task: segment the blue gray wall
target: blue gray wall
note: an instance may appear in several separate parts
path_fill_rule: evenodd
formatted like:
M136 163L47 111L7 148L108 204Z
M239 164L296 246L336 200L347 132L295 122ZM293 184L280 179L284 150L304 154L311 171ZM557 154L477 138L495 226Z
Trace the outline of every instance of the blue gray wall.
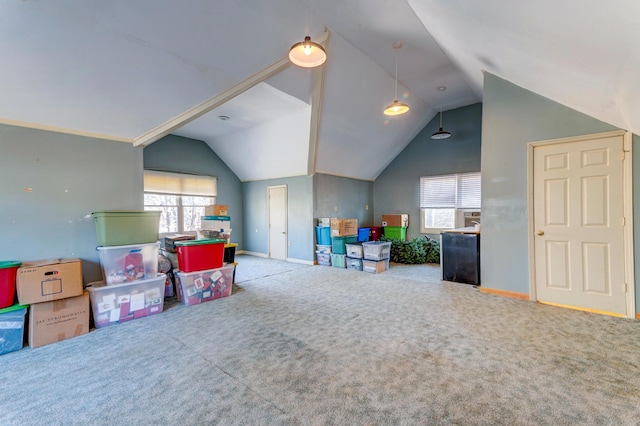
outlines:
M24 261L57 258L79 258L83 260L84 283L102 279L94 221L90 214L95 211L116 210L141 210L143 206L143 159L142 148L137 148L128 143L116 142L4 125L0 124L0 197L2 201L0 212L0 223L2 239L0 246L0 260L15 260ZM32 188L32 192L26 192L23 188Z
M510 83L485 72L482 142L482 229L481 252L491 254L481 256L482 284L485 287L529 294L527 198L527 142L617 130L614 127Z
M169 135L144 148L144 168L172 172L198 174L218 177L217 187L218 191L217 203L228 205L231 218L231 241L238 244L238 250L242 250L244 246L242 188L240 180L231 170L205 142L173 135Z
M245 226L244 244L243 249L249 252L268 255L268 209L267 188L271 186L287 185L287 231L291 244L288 248L287 257L292 260L298 260L310 262L314 261L315 249L314 243L315 231L313 224L313 178L303 176L288 178L242 182L242 195L244 207L243 222Z
M373 182L350 178L340 177L322 174L316 174L314 177L314 199L313 214L314 218L326 217L339 218L354 218L358 219L358 227L369 227L374 225L373 220L374 203L373 200Z
M374 185L374 217L375 225L380 226L382 214L409 213L409 225L407 232L407 239L421 236L420 232L419 185L420 177L453 173L476 172L481 171L481 148L482 104L478 104L443 112L443 127L453 135L449 138L442 140L434 140L429 137L439 128L439 115L435 116L428 124L388 166L377 178Z

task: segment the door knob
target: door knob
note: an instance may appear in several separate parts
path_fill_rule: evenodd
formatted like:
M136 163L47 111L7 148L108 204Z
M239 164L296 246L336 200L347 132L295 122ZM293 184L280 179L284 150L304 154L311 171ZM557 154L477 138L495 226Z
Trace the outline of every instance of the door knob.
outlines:
M540 230L536 231L536 233L539 237L540 236L544 235L544 231L543 230Z
M282 234L286 234L286 231L282 231Z

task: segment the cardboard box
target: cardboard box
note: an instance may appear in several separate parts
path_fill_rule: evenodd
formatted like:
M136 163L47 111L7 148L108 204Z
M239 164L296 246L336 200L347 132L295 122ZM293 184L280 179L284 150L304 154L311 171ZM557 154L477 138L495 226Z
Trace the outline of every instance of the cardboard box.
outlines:
M30 305L28 339L30 348L34 348L53 343L88 333L89 329L89 292L84 292L79 296Z
M382 227L388 226L399 227L409 227L409 214L388 214L386 215L382 215Z
M205 216L227 216L229 215L228 210L228 205L216 204L215 205L205 206Z
M350 236L358 234L358 228L357 219L331 219L330 224L331 232L331 236Z
M33 262L23 262L17 273L16 286L18 299L21 304L34 304L67 298L82 295L83 291L82 270L82 264L80 259L52 259Z
M161 248L167 251L172 253L176 253L176 249L175 242L180 241L195 240L195 235L183 234L170 234L163 237L163 243Z

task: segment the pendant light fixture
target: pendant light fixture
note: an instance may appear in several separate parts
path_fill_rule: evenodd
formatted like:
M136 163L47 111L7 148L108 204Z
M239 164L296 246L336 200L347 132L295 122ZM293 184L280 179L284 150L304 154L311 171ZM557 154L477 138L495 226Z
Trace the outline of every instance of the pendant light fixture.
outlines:
M327 57L325 49L319 44L312 41L311 40L310 36L306 36L304 41L296 43L290 48L289 55L289 60L296 65L305 68L311 68L319 66L325 62Z
M448 132L444 130L443 131L442 121L443 93L446 89L446 87L445 86L441 86L437 88L439 92L440 90L440 96L441 100L440 104L440 123L439 130L431 135L432 140L433 139L437 139L437 140L449 138L452 134Z
M392 46L396 52L396 58L395 81L395 98L393 102L386 107L385 106L384 113L385 115L394 116L403 114L409 111L409 105L405 104L398 101L397 90L397 50L401 48L404 45L400 42L396 42Z
M302 42L295 43L290 49L289 54L289 60L296 65L305 68L313 68L321 65L326 61L327 57L325 49L319 44L312 41L309 35L307 35ZM308 34L309 20L309 5L307 2L307 32Z

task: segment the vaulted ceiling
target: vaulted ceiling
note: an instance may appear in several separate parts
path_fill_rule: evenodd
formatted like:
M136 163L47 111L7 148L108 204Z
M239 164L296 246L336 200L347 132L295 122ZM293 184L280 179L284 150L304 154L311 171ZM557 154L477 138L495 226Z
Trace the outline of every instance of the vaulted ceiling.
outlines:
M640 14L640 2L633 0L545 0L517 2L502 0L256 0L220 1L206 0L60 0L55 2L7 1L0 3L0 87L0 122L146 145L171 132L205 141L243 181L322 173L373 180L384 168L438 112L482 101L482 73L486 71L610 124L639 133L640 87L640 38L634 33ZM326 40L328 59L323 67L311 70L287 64L288 47L307 36ZM407 115L386 117L381 110L395 98L396 61L399 99L412 107ZM402 42L402 49L392 49L395 42ZM438 86L448 87L441 98Z

